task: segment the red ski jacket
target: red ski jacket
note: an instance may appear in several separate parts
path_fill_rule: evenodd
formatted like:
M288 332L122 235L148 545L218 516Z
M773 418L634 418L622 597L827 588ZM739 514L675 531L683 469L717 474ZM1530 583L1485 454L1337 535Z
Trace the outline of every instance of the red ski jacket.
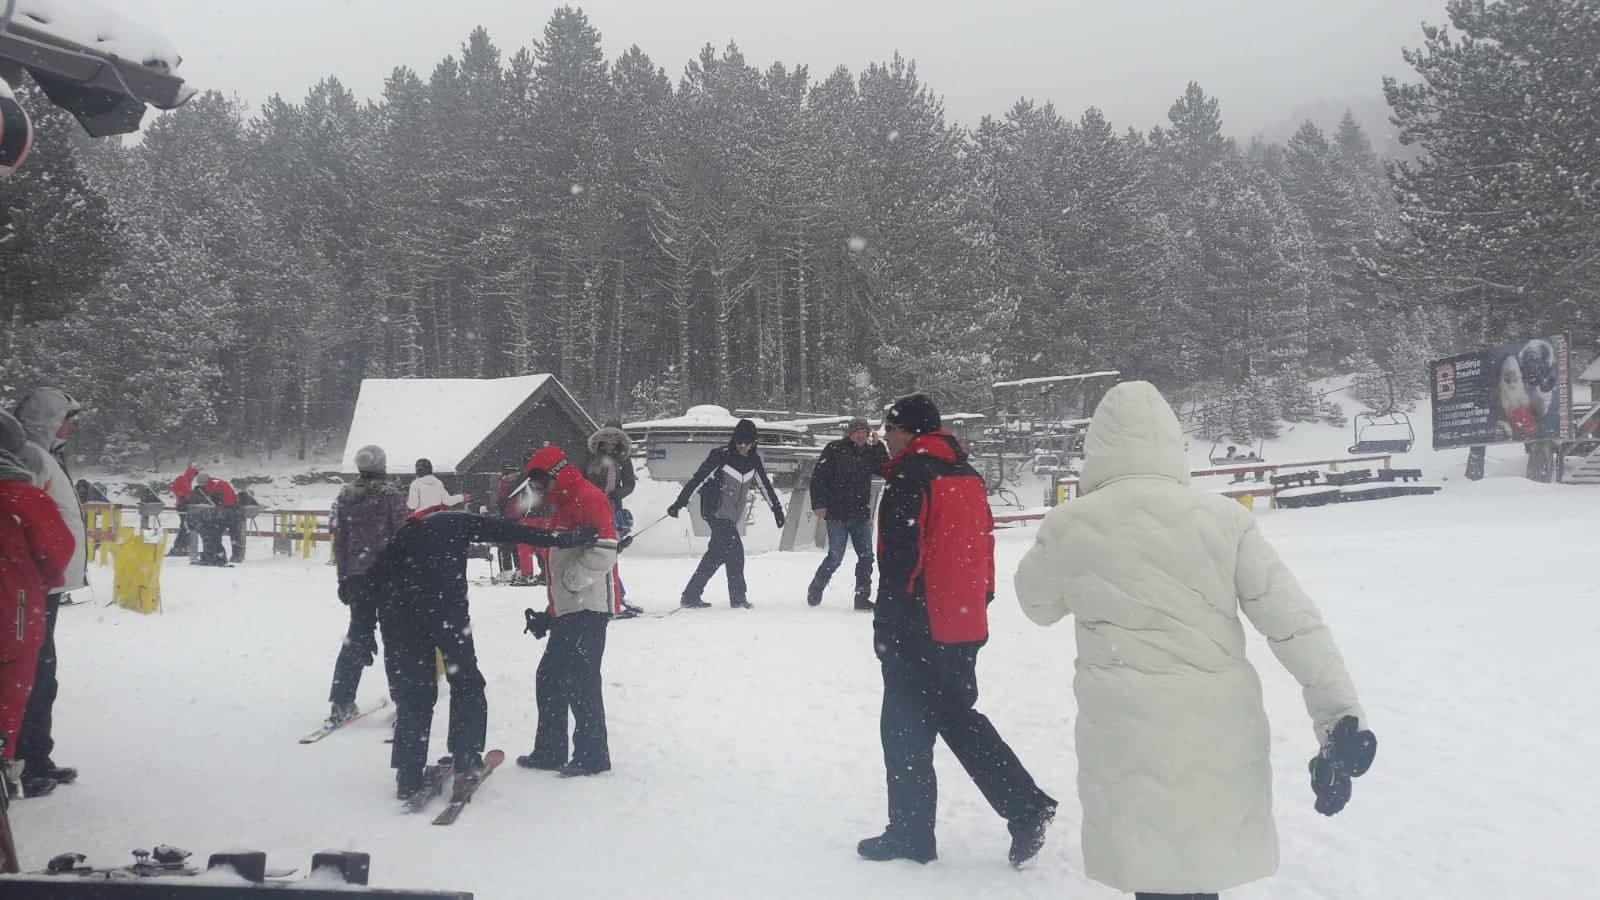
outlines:
M238 503L236 491L228 482L217 478L207 478L202 490L214 504L224 507L235 507ZM192 480L197 471L192 465L172 483L171 488L180 506L188 501L192 493Z
M908 448L884 466L886 485L880 505L878 545L880 576L878 619L899 630L902 635L927 635L938 644L981 642L988 638L987 608L994 591L994 527L983 477L967 462L968 455L954 436L944 431L917 436Z
M35 652L44 639L46 599L48 592L63 585L67 568L75 552L76 543L55 502L43 491L26 481L0 481L0 662L10 662L29 646Z

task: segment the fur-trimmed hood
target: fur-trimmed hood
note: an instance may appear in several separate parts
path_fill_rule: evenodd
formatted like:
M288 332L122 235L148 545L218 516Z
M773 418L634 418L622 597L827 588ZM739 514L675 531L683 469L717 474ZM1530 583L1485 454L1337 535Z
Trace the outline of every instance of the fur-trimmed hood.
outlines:
M588 440L588 448L591 454L598 454L600 445L609 444L617 446L621 448L622 455L627 456L631 451L631 439L622 429L614 427L602 427L591 435Z

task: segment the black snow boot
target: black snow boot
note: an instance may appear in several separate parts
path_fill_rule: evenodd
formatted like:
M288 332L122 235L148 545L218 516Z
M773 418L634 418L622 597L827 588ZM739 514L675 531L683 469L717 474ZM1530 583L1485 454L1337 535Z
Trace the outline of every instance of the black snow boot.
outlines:
M902 859L924 864L934 861L937 857L936 849L931 842L925 847L908 842L886 831L883 835L862 840L858 845L858 854L864 859L872 861L889 861Z
M608 766L601 768L592 768L581 765L577 763L569 763L568 765L561 767L558 771L559 776L563 778L583 777L597 775L610 770Z
M680 607L688 609L700 609L709 608L712 605L700 598L683 597L680 603Z
M75 782L78 776L78 771L74 768L57 766L49 757L39 762L24 764L22 779L26 783L30 778L37 779L48 779L61 784L69 784Z
M1013 867L1020 867L1035 858L1044 845L1047 829L1054 819L1057 807L1052 803L1039 810L1036 814L1016 819L1008 823L1008 828L1012 836L1012 840L1008 857Z
M854 597L854 609L860 611L871 611L875 609L875 605L870 598L871 592L870 588L857 587Z
M398 770L396 775L397 787L397 798L401 800L409 800L426 787L426 780L424 768L404 768Z
M516 763L519 767L527 769L558 772L564 769L564 763L557 761L541 760L532 753L516 757Z
M823 594L826 584L814 579L809 585L807 593L807 602L809 606L814 607L820 606L823 600Z
M738 598L730 601L731 608L736 609L753 609L753 605L746 599L742 598Z

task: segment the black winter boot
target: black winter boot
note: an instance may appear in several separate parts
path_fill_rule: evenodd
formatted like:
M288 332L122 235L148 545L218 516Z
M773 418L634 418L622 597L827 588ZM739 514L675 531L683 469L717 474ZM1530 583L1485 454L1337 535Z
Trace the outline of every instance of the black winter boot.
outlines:
M532 753L516 757L516 763L519 767L527 769L558 772L563 770L565 764L561 761L541 760Z
M692 598L687 596L682 599L680 604L682 608L691 609L699 609L710 608L711 604L698 597Z
M820 606L823 600L823 593L826 586L826 583L814 578L808 587L807 596L807 602L809 606L815 607Z
M405 768L397 770L397 798L401 800L408 800L425 788L426 784L425 774L422 768Z
M69 784L75 782L78 776L78 771L74 768L58 766L47 756L44 760L31 764L25 764L23 774L24 780L30 776L41 778L48 778L60 784Z
M736 609L753 609L753 605L746 599L742 598L738 598L730 601L731 608Z
M854 597L854 609L860 611L871 611L875 609L875 605L870 598L871 592L870 587L857 587Z
M915 846L891 833L887 832L879 836L862 840L858 845L858 854L864 859L872 861L889 861L903 859L925 864L935 860L937 856L936 849L931 841L927 847Z

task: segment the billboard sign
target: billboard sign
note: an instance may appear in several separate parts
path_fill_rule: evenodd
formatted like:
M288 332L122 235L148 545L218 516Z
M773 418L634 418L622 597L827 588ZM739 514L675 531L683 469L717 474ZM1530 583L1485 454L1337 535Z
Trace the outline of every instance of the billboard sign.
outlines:
M1569 342L1565 334L1526 340L1429 363L1429 378L1432 407L1434 449L1443 449L1510 443L1571 440L1572 433L1570 359Z

